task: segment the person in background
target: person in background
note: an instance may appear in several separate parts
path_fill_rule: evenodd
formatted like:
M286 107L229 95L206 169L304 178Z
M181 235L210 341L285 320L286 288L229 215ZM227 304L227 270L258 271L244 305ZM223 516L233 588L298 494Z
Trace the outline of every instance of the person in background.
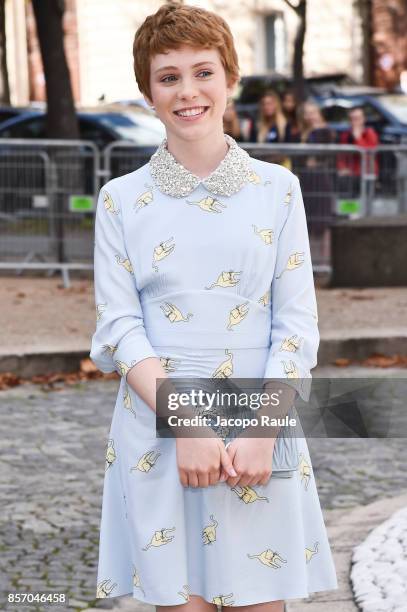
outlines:
M350 124L350 128L339 135L339 144L349 144L367 148L375 148L379 143L379 138L377 132L371 127L366 126L365 121L365 113L363 107L359 106L355 106L348 110L348 119ZM354 197L360 194L361 164L361 159L360 155L351 153L345 153L338 156L337 163L338 174L341 178L341 190ZM367 158L371 165L366 169L378 178L379 170L379 165L377 156Z
M257 122L253 122L250 134L250 142L267 143L279 143L286 141L287 121L284 114L279 96L274 90L267 90L261 97L259 101L259 116Z
M298 103L295 95L292 90L286 90L282 96L282 108L285 116L287 120L287 126L286 141L291 143L300 142L300 137L301 139L299 124L297 115L297 111Z
M234 102L231 98L227 104L223 118L223 126L224 132L233 138L237 141L243 140L242 130L237 112L235 106Z
M330 254L330 235L329 226L334 216L334 195L333 170L330 156L325 154L307 155L299 172L304 189L304 198L310 233L320 244L320 253L323 261L328 261ZM300 142L310 144L334 144L336 139L335 133L328 126L318 105L312 101L306 101L299 106L299 116Z
M252 124L249 136L249 142L266 143L275 143L275 144L287 142L288 138L288 123L283 111L279 95L274 90L266 90L259 100L259 116L257 121ZM267 157L267 161L281 164L291 170L291 164L290 159L286 157L273 155Z

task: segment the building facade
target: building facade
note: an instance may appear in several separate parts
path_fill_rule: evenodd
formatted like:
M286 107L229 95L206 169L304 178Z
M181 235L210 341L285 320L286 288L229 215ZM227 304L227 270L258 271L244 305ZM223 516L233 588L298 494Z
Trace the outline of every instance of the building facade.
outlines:
M147 15L157 11L163 0L65 0L66 10L64 21L66 55L71 74L74 98L78 105L92 105L101 99L108 101L136 98L140 96L134 76L132 62L132 45L135 32ZM383 28L383 18L376 17L376 12L382 15L388 5L405 5L404 0L307 0L307 28L304 49L304 70L306 76L328 73L346 72L358 82L370 84L388 83L383 76L394 54L393 82L404 63L406 68L406 55L399 52L400 36L406 49L406 27L403 34L398 33L394 44L390 43L392 22L390 18L388 28ZM234 35L242 75L262 74L274 71L291 74L292 55L298 17L284 0L196 0L192 4L214 11L226 19ZM31 100L45 100L44 78L32 10L30 3L23 0L6 0L7 50L12 103L24 104Z

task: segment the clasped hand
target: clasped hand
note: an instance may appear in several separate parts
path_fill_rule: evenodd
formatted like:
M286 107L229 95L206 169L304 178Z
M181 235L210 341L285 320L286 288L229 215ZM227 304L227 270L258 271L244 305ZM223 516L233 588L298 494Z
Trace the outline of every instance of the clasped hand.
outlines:
M177 460L181 484L185 486L196 487L207 487L221 482L225 482L232 487L236 485L243 486L266 485L272 473L272 461L275 438L236 438L229 444L227 449L221 439L214 435L213 437L197 438L180 438L176 439L177 451Z

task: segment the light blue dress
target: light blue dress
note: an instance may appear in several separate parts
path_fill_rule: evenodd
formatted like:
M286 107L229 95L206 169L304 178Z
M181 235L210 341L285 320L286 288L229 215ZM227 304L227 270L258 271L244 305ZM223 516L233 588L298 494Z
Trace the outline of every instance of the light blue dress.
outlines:
M184 604L193 593L213 603L238 606L291 598L306 598L313 592L339 588L305 438L298 439L298 467L287 477L272 477L265 486L233 487L223 482L207 488L185 488L180 484L173 438L155 438L155 414L125 382L129 368L147 357L158 357L170 377L187 376L213 378L285 378L305 400L309 392L310 369L315 366L319 340L316 302L305 213L299 182L293 173L281 166L252 158L228 136L229 152L213 174L203 180L188 172L167 150L165 140L147 164L135 171L107 182L100 191L96 216L95 241L95 288L97 321L90 356L103 372L119 371L121 381L107 442L96 597L114 597L127 594L152 605Z

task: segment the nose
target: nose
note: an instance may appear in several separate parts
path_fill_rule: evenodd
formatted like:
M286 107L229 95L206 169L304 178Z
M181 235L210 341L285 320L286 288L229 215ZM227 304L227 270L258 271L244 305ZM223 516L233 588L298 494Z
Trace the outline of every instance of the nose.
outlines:
M179 84L178 95L179 99L184 100L191 100L197 97L199 93L196 85L191 78L183 78Z

